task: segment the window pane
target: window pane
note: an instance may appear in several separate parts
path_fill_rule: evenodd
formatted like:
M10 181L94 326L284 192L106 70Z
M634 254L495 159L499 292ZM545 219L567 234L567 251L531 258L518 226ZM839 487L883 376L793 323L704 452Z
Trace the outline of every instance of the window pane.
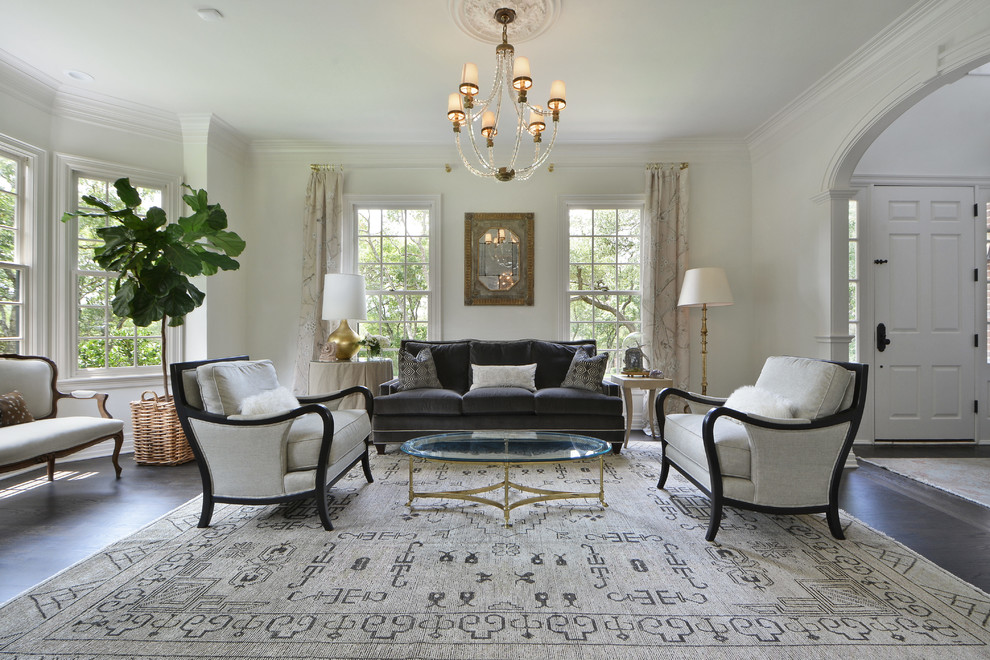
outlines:
M138 366L152 366L159 365L161 361L161 341L148 338L143 338L138 340Z
M18 166L18 162L12 159L0 156L0 190L15 193L17 192Z
M111 339L108 344L109 350L109 367L130 367L135 365L135 339Z
M21 295L22 291L21 284L21 271L16 269L2 268L0 271L0 301L13 302L21 302Z
M849 269L848 278L852 280L857 278L857 264L858 266L857 255L858 243L854 241L849 241Z
M21 354L21 345L19 341L13 340L2 340L0 343L0 352L17 354Z
M78 356L77 361L78 367L83 369L94 368L103 368L106 364L106 358L105 354L106 346L104 341L100 339L92 339L79 342L77 349Z
M0 192L0 226L9 227L16 227L16 207L17 199L16 195L6 192Z
M592 212L589 210L572 210L570 213L570 234L573 236L591 236L593 233Z
M81 305L106 305L108 301L107 296L107 289L108 279L103 276L80 276L77 281L78 283L77 302Z
M850 321L857 321L857 311L858 307L857 302L858 286L856 282L849 282L849 288L848 313Z
M107 335L106 328L106 309L102 307L92 308L79 308L79 319L78 332L80 337L104 337Z
M572 263L585 262L590 262L593 260L592 249L592 238L571 237L569 243L570 260Z
M20 323L21 305L4 304L0 304L0 337L7 338L18 338L20 334L21 321Z
M616 210L598 210L594 212L594 232L596 236L607 235L613 235L617 233L617 218L618 214Z

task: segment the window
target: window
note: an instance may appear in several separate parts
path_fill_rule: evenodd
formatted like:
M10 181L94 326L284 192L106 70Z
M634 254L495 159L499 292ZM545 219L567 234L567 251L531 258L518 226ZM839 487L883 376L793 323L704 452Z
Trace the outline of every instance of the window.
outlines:
M0 353L22 353L24 346L24 319L26 266L24 257L23 232L25 213L25 158L0 150Z
M631 343L641 343L641 274L640 265L642 206L567 204L567 221L568 283L567 287L568 335L571 340L595 339L599 350L612 352L611 369L621 369L621 350L626 339Z
M849 334L851 338L849 345L849 361L857 362L859 357L858 346L858 339L860 335L859 308L859 286L860 282L858 264L859 246L858 201L849 199L848 215L848 298Z
M402 339L426 340L438 336L439 319L435 280L436 267L434 246L439 245L438 226L432 219L438 216L439 199L431 198L426 202L413 200L395 201L388 203L356 203L351 206L353 221L346 224L356 229L357 255L356 271L365 276L368 308L367 318L360 326L360 335L382 335L389 339L390 347L387 352L395 353Z
M73 277L77 320L76 349L76 364L79 369L89 369L156 366L161 364L161 321L146 327L136 327L131 320L116 316L109 305L113 295L114 274L101 270L94 259L94 250L103 243L96 233L98 229L109 225L112 221L102 218L81 218L77 219L75 272ZM77 180L77 211L98 211L85 205L82 196L93 196L116 207L122 206L110 179L79 176ZM153 206L162 206L163 189L159 188L137 187L142 200L141 215Z

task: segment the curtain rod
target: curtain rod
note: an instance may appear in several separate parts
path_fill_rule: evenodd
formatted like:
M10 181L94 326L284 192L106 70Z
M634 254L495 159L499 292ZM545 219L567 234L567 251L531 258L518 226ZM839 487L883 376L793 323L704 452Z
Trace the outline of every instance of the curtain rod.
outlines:
M337 167L342 173L344 170L342 164L311 164L310 166L312 171L336 171Z
M664 163L649 163L645 166L647 170L654 169L658 169L664 166ZM682 162L678 165L680 170L688 169L690 163L686 162Z

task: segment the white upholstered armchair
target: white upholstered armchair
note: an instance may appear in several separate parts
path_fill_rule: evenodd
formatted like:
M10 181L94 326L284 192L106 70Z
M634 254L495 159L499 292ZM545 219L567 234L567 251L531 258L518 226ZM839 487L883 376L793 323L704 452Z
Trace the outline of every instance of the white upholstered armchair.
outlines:
M711 514L706 539L713 542L719 529L723 505L770 513L825 513L833 537L844 539L838 515L838 490L844 465L860 423L866 399L868 365L791 357L769 357L755 385L738 389L727 399L704 396L673 388L664 389L657 397L656 408L663 446L663 459L658 488L663 488L671 465L711 499ZM686 400L693 412L664 414L664 409L682 407Z
M334 393L298 398L279 386L274 368L270 360L251 361L243 357L171 364L171 378L178 417L198 463L203 483L203 507L198 527L208 527L215 503L270 504L315 496L320 520L326 530L332 530L327 500L328 489L360 461L369 484L373 481L368 455L373 397L366 387L353 387ZM330 410L334 402L354 393L364 395L365 409Z

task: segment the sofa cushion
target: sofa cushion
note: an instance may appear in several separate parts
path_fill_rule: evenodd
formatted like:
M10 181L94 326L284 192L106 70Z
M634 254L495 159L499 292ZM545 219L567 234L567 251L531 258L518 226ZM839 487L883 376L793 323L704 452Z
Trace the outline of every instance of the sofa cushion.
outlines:
M593 341L579 342L553 342L534 340L532 344L532 361L537 364L536 377L536 385L538 389L560 387L567 374L575 352L579 346L583 346L588 355L596 355L595 345Z
M25 400L19 391L15 390L6 394L0 395L0 426L10 426L35 421L35 419L29 411Z
M535 376L537 365L534 363L525 365L472 365L472 379L471 390L483 388L506 387L518 387L532 391L536 391Z
M539 415L552 415L581 416L593 415L600 416L622 416L622 402L621 398L574 388L556 387L539 389L535 395L535 412Z
M402 391L389 395L376 397L374 404L374 416L401 416L414 415L418 416L439 415L460 415L462 411L461 406L461 395L457 392L447 389L420 389L416 390Z
M773 392L794 403L793 415L798 418L815 419L837 413L846 397L847 390L854 382L854 374L840 365L809 358L776 356L767 358L755 387Z
M603 380L609 357L607 353L593 356L589 355L584 348L579 348L575 353L570 366L561 386L582 389L597 392L601 392L601 384Z
M722 475L749 479L751 474L751 459L748 433L743 425L730 423L727 419L717 419L714 428L714 438ZM664 440L674 447L681 453L706 471L708 465L702 437L702 426L705 416L698 414L673 414L665 416L664 429Z
M531 347L532 342L528 340L515 340L511 341L471 341L470 346L470 364L487 365L519 365L533 363Z
M464 394L462 398L462 410L464 415L479 415L497 413L510 414L531 414L535 412L535 400L533 392L526 389L515 387L499 387L495 388L483 388L472 390Z
M242 400L263 391L277 389L279 385L276 372L271 360L248 361L238 360L207 363L197 367L197 378L204 407L207 412L225 415L240 414Z
M398 375L402 390L429 389L438 389L442 387L437 372L431 349L428 347L420 349L415 355L400 349L398 363Z
M444 389L454 390L459 393L467 392L469 385L469 379L470 349L467 341L457 342L422 342L403 340L401 344L401 350L405 350L415 355L423 348L430 348L439 381Z

